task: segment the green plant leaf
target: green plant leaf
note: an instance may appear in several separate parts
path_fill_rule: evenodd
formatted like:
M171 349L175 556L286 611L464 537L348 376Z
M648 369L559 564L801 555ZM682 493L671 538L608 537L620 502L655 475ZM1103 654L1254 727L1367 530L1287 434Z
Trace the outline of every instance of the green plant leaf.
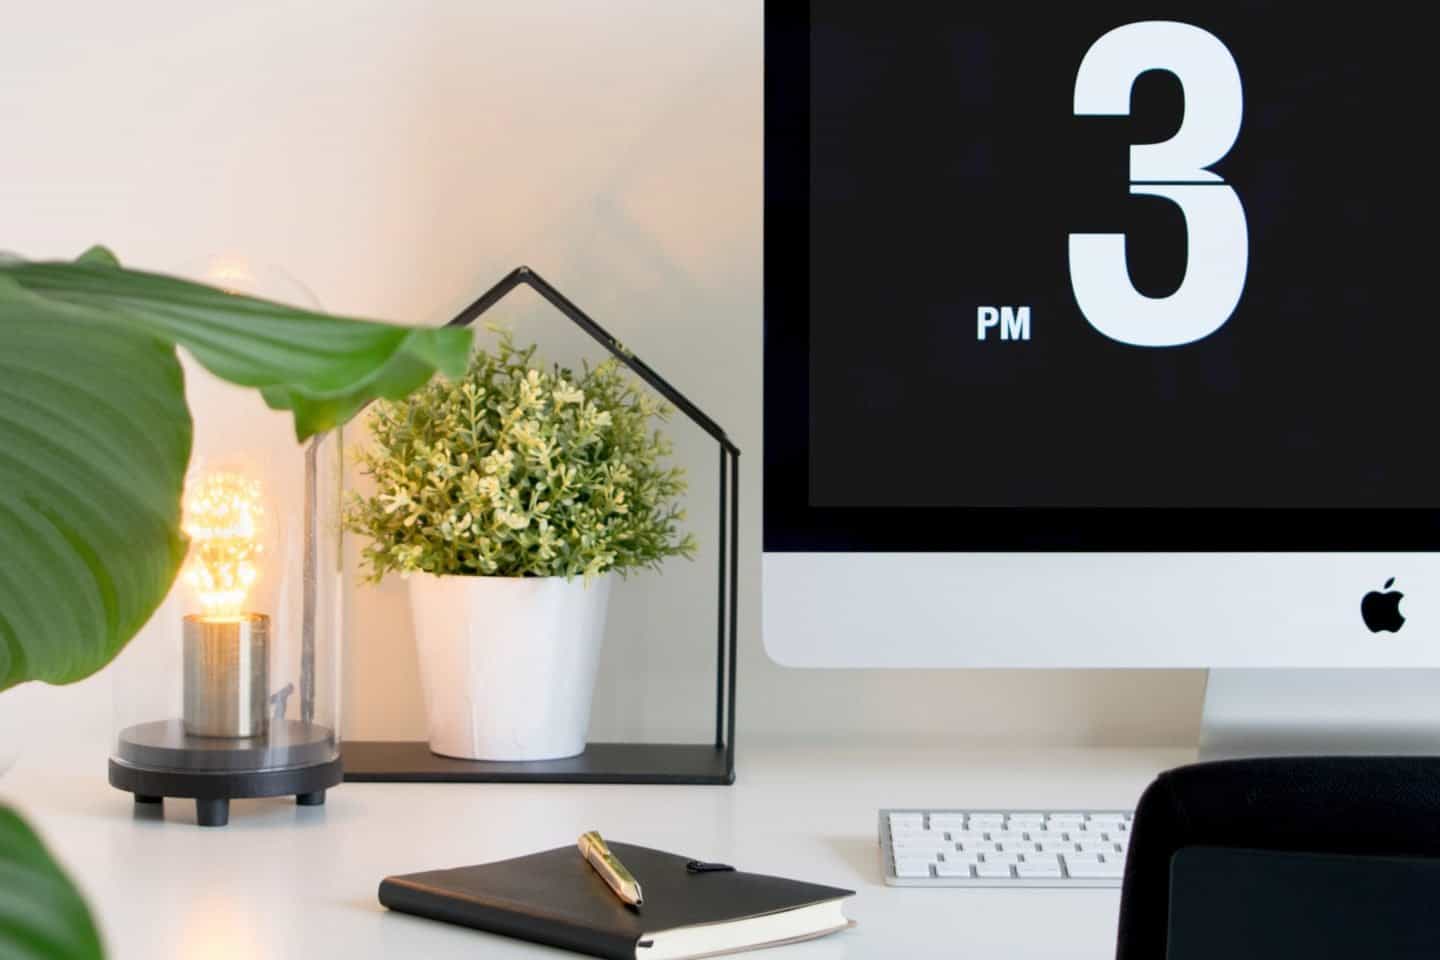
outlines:
M145 332L24 291L0 270L0 471L0 690L29 678L58 683L81 679L105 665L142 626L169 589L184 554L185 544L178 529L181 489L191 443L191 423L184 399L182 371L173 347Z
M34 833L13 811L0 806L0 956L12 960L99 960L103 955L102 945L94 922L81 896Z
M468 329L415 329L313 313L158 275L124 270L104 248L94 248L73 264L0 260L0 690L26 680L66 683L84 678L107 664L142 626L170 589L186 548L178 527L182 483L190 452L191 426L175 344L184 345L208 369L230 382L259 388L272 407L291 410L299 439L341 424L372 398L400 398L440 369L463 373L471 346Z
M236 294L173 277L122 268L107 250L96 246L74 262L20 262L0 266L1 272L35 295L92 311L187 348L204 367L228 382L259 388L271 408L292 410L299 440L342 423L374 398L400 399L427 381L437 368L451 377L465 373L473 333L465 327L414 328L325 314Z

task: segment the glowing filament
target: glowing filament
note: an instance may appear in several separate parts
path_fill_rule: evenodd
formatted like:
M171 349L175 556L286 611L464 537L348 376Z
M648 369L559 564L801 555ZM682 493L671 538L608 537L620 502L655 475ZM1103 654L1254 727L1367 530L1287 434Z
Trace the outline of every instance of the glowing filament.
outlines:
M208 617L235 617L243 614L247 595L258 576L258 561L263 548L258 539L262 516L261 489L258 483L238 473L216 472L203 477L188 490L184 505L183 529L191 540L190 552L183 575L198 597L204 614Z

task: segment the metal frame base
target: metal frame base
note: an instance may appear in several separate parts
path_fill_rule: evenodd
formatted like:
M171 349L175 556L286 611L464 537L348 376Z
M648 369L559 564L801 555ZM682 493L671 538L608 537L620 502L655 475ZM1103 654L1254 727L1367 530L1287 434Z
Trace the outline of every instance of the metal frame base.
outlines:
M734 768L728 750L705 744L590 743L582 754L570 758L528 762L507 762L466 760L434 755L424 741L346 741L341 746L346 782L467 782L727 785L734 782Z

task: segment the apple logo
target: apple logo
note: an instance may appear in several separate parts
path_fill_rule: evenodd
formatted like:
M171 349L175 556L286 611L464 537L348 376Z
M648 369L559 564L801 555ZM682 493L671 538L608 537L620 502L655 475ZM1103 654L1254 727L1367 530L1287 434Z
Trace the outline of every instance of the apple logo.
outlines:
M1385 632L1397 632L1403 625L1406 619L1399 610L1399 604L1404 595L1402 592L1390 589L1396 580L1392 577L1384 583L1383 592L1371 591L1363 597L1361 605L1361 615L1366 626L1372 633Z

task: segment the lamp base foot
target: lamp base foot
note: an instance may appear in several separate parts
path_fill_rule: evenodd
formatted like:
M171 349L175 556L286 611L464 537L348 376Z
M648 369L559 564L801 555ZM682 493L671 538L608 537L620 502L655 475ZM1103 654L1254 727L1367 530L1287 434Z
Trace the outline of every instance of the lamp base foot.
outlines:
M195 801L197 825L204 827L216 827L228 825L229 817L229 798L197 798Z
M324 804L326 800L326 790L320 790L312 792L302 793L296 795L296 804L302 806L319 806Z

